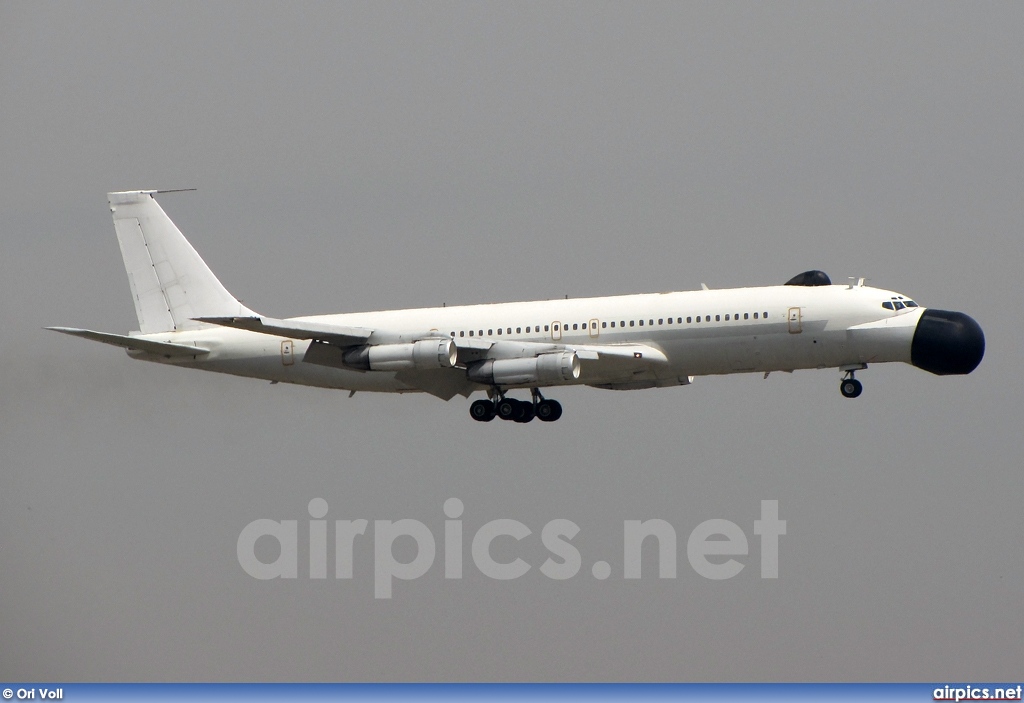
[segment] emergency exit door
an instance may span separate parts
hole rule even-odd
[[[788,322],[789,332],[793,334],[802,332],[801,319],[801,309],[798,307],[790,307],[788,313]]]

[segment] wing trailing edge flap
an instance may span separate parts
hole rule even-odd
[[[477,386],[466,378],[465,373],[457,369],[439,369],[437,370],[409,370],[396,372],[395,378],[403,383],[446,401],[458,394],[468,398]]]
[[[56,327],[46,327],[46,329],[103,343],[121,347],[131,351],[139,351],[163,356],[167,358],[176,357],[197,356],[209,354],[210,350],[202,347],[158,341],[144,338],[108,333],[76,328]]]
[[[314,339],[323,341],[342,347],[366,343],[373,331],[362,328],[327,324],[297,319],[277,319],[259,316],[254,317],[199,317],[194,319],[201,322],[293,339]]]

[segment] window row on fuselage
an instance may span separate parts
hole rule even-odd
[[[580,323],[567,323],[555,322],[548,324],[511,327],[501,327],[484,329],[451,331],[450,337],[485,337],[504,336],[516,334],[538,334],[542,332],[558,337],[572,331],[583,331],[595,337],[598,333],[598,325],[602,329],[620,329],[624,328],[687,325],[714,322],[732,321],[769,319],[768,311],[758,312],[732,313],[678,317],[638,319],[611,321],[601,321],[594,319]]]

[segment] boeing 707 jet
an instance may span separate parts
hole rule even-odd
[[[561,405],[540,391],[560,386],[583,385],[615,391],[688,385],[696,376],[835,368],[841,372],[841,395],[855,399],[863,390],[854,373],[876,363],[906,362],[937,375],[966,374],[976,369],[984,354],[984,336],[979,323],[964,313],[924,308],[907,295],[864,285],[864,279],[837,286],[821,270],[801,273],[783,285],[601,297],[349,313],[276,319],[260,315],[239,302],[224,287],[156,201],[157,191],[128,191],[107,194],[140,328],[126,335],[63,327],[49,329],[125,348],[132,358],[265,380],[347,390],[403,393],[424,392],[442,399],[485,393],[469,406],[473,420],[556,421],[562,414]],[[510,390],[529,390],[530,400],[514,399]]]

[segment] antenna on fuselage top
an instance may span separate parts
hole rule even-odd
[[[863,277],[852,277],[848,277],[849,281],[849,289],[853,289],[855,287],[864,287],[865,282],[867,279]]]

